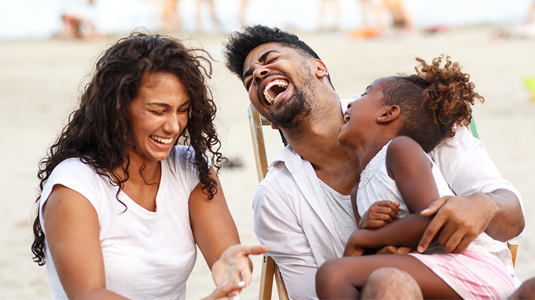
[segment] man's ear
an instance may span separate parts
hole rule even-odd
[[[399,106],[397,105],[393,105],[385,108],[385,109],[377,119],[378,124],[384,124],[389,123],[395,120],[399,117],[400,117],[401,111]]]
[[[313,63],[315,67],[315,73],[318,78],[322,78],[328,76],[329,74],[328,70],[326,66],[323,62],[323,61],[319,59],[315,59],[313,62]]]

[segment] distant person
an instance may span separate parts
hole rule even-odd
[[[360,3],[360,8],[362,16],[362,26],[348,30],[348,37],[352,39],[357,39],[377,37],[382,35],[387,29],[379,4],[377,0],[358,0]],[[375,22],[371,22],[372,16],[371,18],[372,13],[374,16]]]
[[[179,0],[163,0],[162,20],[161,29],[165,31],[174,32],[179,31],[181,22],[178,16]]]
[[[332,4],[333,16],[333,22],[332,31],[336,31],[339,30],[340,26],[340,5],[339,0],[320,0],[320,4],[319,25],[319,31],[326,31],[327,29],[326,25],[327,13],[326,15],[327,7],[328,3]]]
[[[535,10],[535,0],[534,0],[531,5],[528,11],[527,18],[526,16],[525,24],[532,24],[534,20]]]
[[[214,0],[197,0],[196,7],[196,31],[203,31],[203,7],[206,2],[208,5],[211,20],[217,32],[224,32],[224,28],[218,17],[216,12]]]
[[[238,17],[240,24],[240,26],[244,27],[246,24],[246,19],[248,4],[248,0],[240,0],[240,2],[238,12]]]
[[[534,20],[535,14],[535,0],[534,0],[529,8],[526,16],[523,22],[518,24],[504,28],[499,28],[493,29],[491,33],[491,37],[496,38],[535,38],[535,24]]]
[[[398,33],[403,32],[407,33],[413,31],[413,22],[411,17],[404,4],[403,0],[382,0],[381,4],[382,12],[385,14],[390,15],[391,19],[391,23],[390,27],[393,31]]]
[[[389,33],[396,35],[411,33],[413,30],[413,24],[412,19],[402,0],[360,0],[361,8],[363,19],[363,26],[349,31],[349,36],[354,39],[383,36]],[[376,23],[372,25],[370,16],[372,12],[375,14]]]
[[[360,3],[360,7],[363,20],[363,26],[368,27],[372,26],[374,27],[378,27],[383,30],[386,30],[386,28],[379,9],[379,4],[377,0],[358,0]],[[371,14],[373,14],[376,22],[376,24],[371,23]]]
[[[80,105],[70,116],[69,121],[42,161],[39,168],[40,188],[38,213],[33,226],[35,238],[32,247],[35,262],[46,266],[53,299],[121,299],[125,297],[139,299],[185,299],[187,280],[195,264],[198,247],[202,252],[217,287],[209,299],[234,296],[250,283],[252,264],[247,255],[266,252],[266,246],[241,246],[236,227],[227,205],[217,174],[223,159],[219,151],[220,143],[213,123],[216,111],[205,76],[209,77],[210,61],[200,54],[203,50],[186,48],[176,39],[137,33],[120,40],[103,53],[97,62],[94,75],[81,97]]]
[[[469,75],[461,71],[461,66],[442,56],[436,58],[429,64],[418,58],[417,75],[386,77],[377,79],[367,87],[361,98],[350,103],[338,136],[339,143],[356,151],[360,161],[361,177],[352,194],[352,205],[358,229],[351,234],[347,243],[344,256],[352,256],[327,261],[318,270],[316,280],[317,295],[321,299],[359,299],[359,290],[364,287],[369,275],[378,268],[391,267],[405,271],[417,281],[425,299],[507,299],[515,290],[515,283],[508,267],[511,259],[511,253],[503,242],[492,239],[488,234],[482,232],[462,253],[447,253],[437,241],[430,244],[428,250],[406,255],[374,255],[377,249],[390,245],[398,247],[416,247],[433,217],[425,217],[420,214],[437,199],[454,195],[439,169],[427,154],[440,144],[449,145],[458,128],[469,125],[471,121],[471,105],[483,98],[474,91],[474,84],[469,81]]]
[[[61,15],[63,26],[62,36],[68,38],[76,38],[80,39],[92,37],[98,35],[94,22],[95,16],[95,9],[93,0],[86,0],[83,4],[75,6],[69,7],[65,10],[65,12]]]

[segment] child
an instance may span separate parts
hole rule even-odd
[[[471,120],[471,106],[475,99],[484,100],[474,90],[474,84],[469,81],[469,75],[461,72],[461,67],[447,58],[445,65],[441,67],[443,56],[437,58],[429,65],[420,59],[417,75],[379,78],[370,85],[360,99],[353,102],[344,117],[346,123],[340,129],[338,140],[340,144],[356,149],[363,170],[355,197],[354,209],[359,229],[351,235],[346,252],[362,254],[383,246],[416,246],[431,219],[419,214],[433,201],[452,193],[438,169],[426,154],[441,142],[448,143],[447,139],[455,134],[456,126],[468,125]],[[445,253],[437,240],[425,253],[415,253],[408,255],[367,255],[330,260],[320,267],[316,277],[318,298],[323,299],[338,299],[357,298],[370,273],[380,267],[392,267],[405,271],[415,278],[422,291],[424,298],[444,299],[502,299],[510,296],[515,288],[511,275],[505,267],[511,257],[506,245],[482,233],[460,254]],[[401,219],[391,222],[398,214]],[[373,206],[373,210],[360,219]],[[386,199],[397,201],[393,202],[381,201]]]

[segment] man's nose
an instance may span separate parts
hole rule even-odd
[[[256,68],[254,72],[253,73],[254,79],[256,83],[260,82],[265,76],[269,74],[269,70],[266,68],[262,66]]]

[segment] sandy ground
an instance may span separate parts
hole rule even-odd
[[[376,78],[401,72],[412,73],[416,55],[428,60],[442,53],[450,55],[464,66],[464,70],[471,74],[478,91],[487,98],[485,104],[476,106],[474,112],[482,141],[504,177],[511,181],[522,192],[527,217],[525,237],[520,241],[516,270],[521,281],[535,275],[535,220],[529,217],[535,213],[535,188],[532,172],[535,167],[533,132],[535,125],[535,102],[530,102],[522,83],[523,76],[535,74],[535,40],[494,40],[490,38],[491,26],[456,29],[436,35],[422,35],[400,40],[380,40],[350,41],[343,33],[301,34],[302,39],[311,45],[323,59],[329,68],[335,86],[342,97],[350,97],[362,92],[368,84]],[[32,240],[31,223],[33,219],[38,182],[36,178],[37,164],[64,124],[78,97],[97,57],[115,38],[102,38],[89,41],[52,40],[11,42],[0,43],[0,130],[1,134],[0,161],[0,187],[3,192],[0,201],[0,270],[0,297],[7,299],[51,299],[45,269],[31,261],[30,245]],[[214,75],[211,84],[218,107],[218,128],[223,144],[223,151],[230,159],[241,159],[244,167],[223,170],[220,176],[229,205],[244,243],[257,244],[252,227],[252,214],[251,201],[255,191],[257,180],[246,113],[248,102],[245,92],[239,81],[223,67],[221,55],[222,43],[226,40],[224,36],[195,36],[191,43],[195,46],[201,45],[210,52],[219,63],[214,63]],[[214,289],[211,276],[199,252],[199,260],[188,283],[188,299],[199,299]],[[242,293],[242,299],[257,299],[260,271],[260,258],[256,256],[253,283]],[[281,148],[278,136],[270,130],[266,130],[270,159]]]

